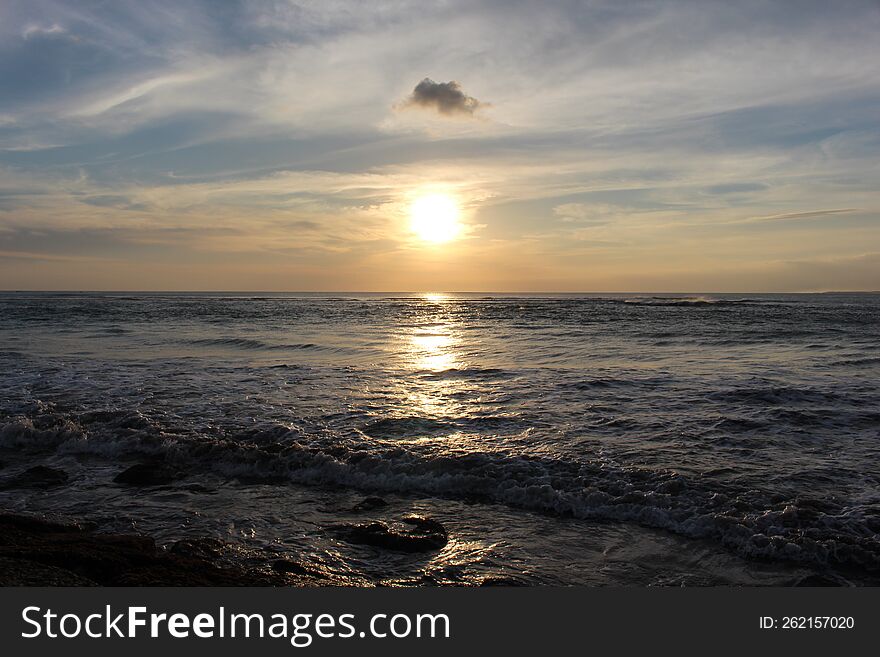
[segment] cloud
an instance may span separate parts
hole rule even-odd
[[[762,183],[720,183],[706,188],[707,194],[716,195],[741,194],[752,192],[758,192],[766,190],[768,186]]]
[[[601,225],[609,222],[612,217],[619,211],[619,208],[608,204],[565,203],[554,207],[553,211],[556,216],[560,217],[562,221],[584,224]]]
[[[490,105],[465,94],[457,81],[441,82],[435,82],[429,78],[425,78],[417,84],[408,98],[402,103],[402,107],[416,107],[433,110],[444,116],[466,116],[473,117],[478,110]]]
[[[839,209],[828,209],[811,211],[797,212],[755,217],[747,219],[744,223],[768,222],[793,220],[822,217],[826,216],[858,212],[858,208],[841,208]]]
[[[26,40],[36,36],[53,36],[63,34],[67,32],[67,30],[56,23],[54,23],[49,26],[42,26],[32,23],[27,25],[22,29],[21,34],[22,38]]]
[[[107,259],[97,258],[89,256],[64,255],[45,253],[9,251],[0,250],[0,260],[8,259],[13,260],[57,261],[66,262],[92,262],[98,260],[109,260]]]
[[[481,249],[499,260],[480,260],[486,286],[532,285],[523,267],[570,289],[658,287],[742,287],[742,270],[756,268],[747,287],[776,288],[769,264],[859,253],[880,240],[876,219],[880,81],[877,0],[840,11],[819,2],[793,13],[781,6],[685,2],[616,4],[611,0],[553,3],[379,0],[361,13],[340,2],[208,3],[155,0],[148,12],[138,3],[99,4],[30,0],[0,3],[0,88],[15,91],[0,95],[0,249],[7,252],[117,255],[127,264],[136,243],[160,265],[105,273],[115,284],[174,285],[172,259],[193,267],[218,253],[251,251],[259,255],[220,257],[204,275],[205,285],[281,285],[351,286],[344,276],[379,289],[403,279],[431,287],[475,286],[453,262]],[[463,241],[441,264],[457,277],[429,279],[414,255],[411,270],[393,258],[383,261],[373,250],[381,240],[408,240],[406,197],[435,182],[461,198],[471,225],[485,224],[480,240]],[[19,261],[0,269],[0,286],[49,286],[99,284],[98,274],[83,266],[81,279],[42,260],[30,270]],[[296,250],[312,278],[281,279],[269,265],[287,267],[293,256],[267,262],[266,253]],[[777,286],[796,290],[799,271],[818,287],[825,265],[792,267]],[[861,279],[835,279],[827,285],[863,287],[876,270],[862,268]],[[485,100],[493,101],[491,124],[483,120]],[[534,261],[525,263],[520,244],[527,244]],[[362,252],[377,269],[363,272]],[[114,236],[96,243],[100,228]],[[678,267],[685,273],[655,278]],[[32,231],[16,241],[12,231]]]
[[[102,194],[86,197],[80,200],[84,203],[93,206],[103,208],[113,208],[119,210],[124,210],[147,211],[152,208],[147,204],[134,202],[128,197],[123,195],[107,194]]]

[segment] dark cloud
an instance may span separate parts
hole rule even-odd
[[[479,109],[490,105],[465,94],[457,81],[441,82],[435,82],[428,77],[417,84],[410,95],[403,103],[403,107],[419,107],[434,110],[444,116],[473,116]]]

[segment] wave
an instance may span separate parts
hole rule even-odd
[[[63,419],[51,422],[41,422],[24,417],[7,420],[0,428],[0,447],[11,448],[20,451],[33,452],[57,447],[67,442],[80,440],[86,438],[86,432],[78,423],[69,419]]]
[[[641,388],[655,388],[663,385],[668,380],[659,378],[647,379],[649,378],[636,379],[612,377],[596,377],[577,381],[562,382],[558,384],[558,388],[583,391],[602,389]]]
[[[476,380],[483,380],[504,379],[512,377],[516,375],[516,373],[497,368],[487,368],[468,367],[464,368],[451,368],[443,370],[423,370],[416,373],[423,379],[436,380],[453,380],[457,379]]]
[[[871,498],[847,503],[801,497],[789,499],[775,493],[680,474],[670,470],[620,466],[594,460],[574,461],[559,457],[517,454],[502,450],[470,453],[432,448],[425,452],[395,441],[369,443],[340,436],[310,437],[297,427],[271,425],[242,434],[223,437],[165,431],[138,413],[108,411],[103,414],[73,418],[56,417],[42,422],[17,417],[0,427],[0,445],[49,449],[68,455],[89,454],[128,459],[137,454],[160,456],[181,470],[201,470],[250,481],[286,481],[303,485],[340,486],[368,492],[431,496],[506,505],[538,512],[592,520],[632,522],[693,538],[715,541],[747,557],[771,558],[821,565],[840,565],[880,572],[880,502]],[[372,431],[387,434],[409,428],[415,417],[373,422]],[[442,422],[424,427],[440,431]]]
[[[868,367],[869,366],[880,365],[880,357],[865,357],[861,358],[857,358],[840,360],[831,364],[837,366]]]
[[[623,300],[622,303],[630,305],[649,306],[719,306],[743,304],[759,303],[760,301],[756,299],[743,298],[737,299],[724,299],[712,297],[696,296],[698,297],[666,297],[655,296],[651,297],[634,297]]]
[[[737,388],[713,391],[706,395],[710,399],[725,402],[749,403],[763,405],[783,405],[797,403],[807,403],[811,404],[835,402],[842,397],[835,393],[804,388],[799,388],[783,386],[753,386],[745,388]]]
[[[428,435],[442,434],[454,429],[454,424],[440,420],[417,417],[402,417],[398,418],[384,418],[370,422],[362,427],[363,433],[369,436],[379,438],[415,438]]]
[[[769,428],[768,424],[762,421],[743,417],[718,417],[711,425],[712,429],[723,432],[740,433],[748,433]]]
[[[429,418],[414,416],[383,418],[369,422],[360,429],[362,433],[373,438],[384,439],[415,439],[423,437],[447,435],[456,432],[476,433],[506,431],[522,431],[528,427],[519,416],[494,415],[473,415],[465,417]],[[535,426],[533,421],[529,426]]]
[[[206,338],[189,340],[188,344],[203,346],[231,347],[246,350],[318,350],[326,348],[314,343],[301,343],[273,344],[254,339],[229,337],[231,338]]]

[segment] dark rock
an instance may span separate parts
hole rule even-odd
[[[32,467],[6,480],[0,487],[4,489],[29,488],[45,489],[61,485],[67,482],[69,478],[68,474],[62,470],[40,465]]]
[[[81,527],[77,524],[73,523],[64,524],[43,519],[39,517],[22,515],[17,515],[10,513],[0,513],[0,526],[13,526],[15,530],[33,534],[38,534],[47,533],[56,534],[66,532],[76,532],[81,531]]]
[[[269,586],[289,584],[291,580],[275,573],[233,564],[218,565],[210,556],[208,548],[200,555],[196,549],[165,552],[157,548],[152,538],[144,536],[100,534],[77,527],[44,521],[38,518],[0,514],[0,585],[55,585],[96,584],[104,586]],[[218,548],[223,542],[208,540],[200,546]],[[300,577],[296,583],[303,584],[313,583],[311,578]]]
[[[96,582],[71,571],[49,565],[39,563],[24,559],[16,559],[0,557],[0,580],[3,586],[97,586]]]
[[[370,511],[388,506],[388,504],[384,499],[377,497],[367,497],[355,505],[352,509],[353,512],[361,512]]]
[[[139,486],[148,486],[165,485],[171,483],[178,477],[178,473],[171,468],[161,463],[141,463],[132,466],[117,475],[113,481],[116,483]]]
[[[365,545],[391,550],[405,552],[424,552],[442,549],[448,543],[448,535],[444,527],[438,521],[418,516],[411,516],[392,526],[382,522],[373,522],[344,528],[341,537],[349,543]]]

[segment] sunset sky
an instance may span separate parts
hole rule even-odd
[[[800,291],[880,288],[880,2],[430,2],[405,0],[361,2],[56,2],[11,0],[0,3],[0,289],[512,291]],[[454,222],[432,233],[435,214]]]

